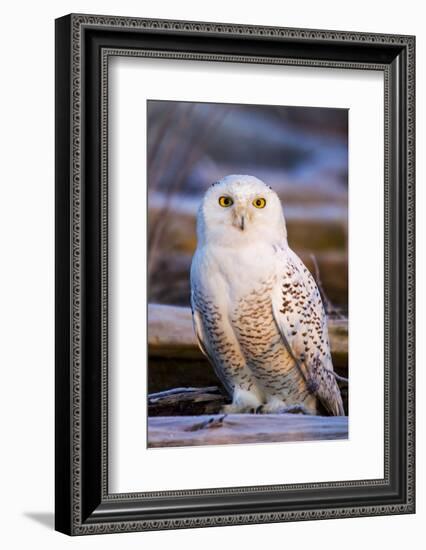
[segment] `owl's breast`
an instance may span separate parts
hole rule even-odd
[[[303,382],[298,371],[294,370],[294,361],[285,345],[274,317],[272,305],[273,291],[275,283],[275,277],[270,277],[262,282],[235,303],[231,316],[231,323],[238,340],[241,351],[250,369],[264,389],[268,392],[279,395],[287,400],[295,391],[298,396],[303,387]]]
[[[253,288],[249,291],[237,297],[233,302],[231,312],[231,323],[237,335],[241,346],[246,356],[252,358],[256,357],[260,358],[268,354],[278,346],[282,348],[282,342],[279,330],[274,319],[272,305],[272,293],[275,283],[275,278],[273,275],[260,282]]]

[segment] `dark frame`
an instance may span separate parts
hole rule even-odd
[[[56,530],[73,535],[346,517],[415,513],[414,486],[414,229],[415,37],[407,36],[205,23],[72,14],[56,20],[56,410],[55,444],[56,462]],[[113,55],[310,66],[383,71],[385,82],[385,290],[385,391],[384,479],[372,480],[144,493],[108,494],[107,464],[108,338],[107,267],[108,190],[107,151],[108,96],[107,91],[108,58]]]

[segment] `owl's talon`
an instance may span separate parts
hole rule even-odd
[[[228,404],[230,405],[225,405],[220,409],[220,413],[225,415],[230,414],[257,414],[257,412],[261,406],[256,408],[247,406],[243,406],[232,404]]]
[[[302,414],[309,415],[313,413],[308,410],[304,405],[299,403],[291,405],[285,405],[279,406],[275,403],[266,403],[256,408],[256,414]]]
[[[302,414],[307,415],[311,414],[303,404],[294,404],[296,405],[291,405],[284,408],[280,411],[280,414]]]

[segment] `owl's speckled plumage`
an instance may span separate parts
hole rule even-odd
[[[318,414],[321,404],[331,415],[344,415],[343,404],[333,371],[325,312],[316,283],[302,261],[288,246],[286,226],[281,204],[277,195],[259,179],[251,176],[230,175],[212,185],[206,193],[198,213],[197,224],[198,245],[191,265],[191,299],[195,331],[201,348],[232,398],[232,404],[227,406],[227,412],[249,412],[255,410],[266,413],[283,412],[296,409],[311,414]],[[219,204],[220,196],[231,198],[231,204],[225,207]],[[263,208],[256,208],[253,202],[260,198],[267,201]]]

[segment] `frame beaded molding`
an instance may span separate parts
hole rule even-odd
[[[415,40],[412,36],[317,30],[196,22],[144,19],[88,15],[72,15],[72,64],[71,68],[72,90],[72,153],[71,196],[72,256],[71,265],[72,303],[71,365],[72,369],[72,529],[76,535],[227,525],[368,516],[398,513],[410,513],[414,511],[414,384],[414,245],[414,176],[415,168],[414,121],[415,101],[414,80],[415,76],[414,59]],[[81,30],[87,26],[214,34],[219,35],[316,40],[335,42],[402,45],[407,47],[408,117],[407,170],[407,222],[408,226],[407,251],[407,336],[408,340],[407,421],[408,452],[407,459],[407,503],[403,505],[350,507],[319,510],[203,516],[186,519],[133,521],[82,525],[81,508],[81,384],[81,279],[82,275],[81,254],[81,157],[81,80],[80,67],[82,43]],[[101,175],[102,181],[101,201],[102,219],[101,235],[102,245],[102,444],[103,454],[102,477],[102,491],[104,500],[138,499],[149,496],[217,494],[242,494],[262,490],[291,490],[318,487],[343,487],[387,484],[389,472],[388,456],[389,442],[389,400],[385,399],[385,475],[383,480],[370,480],[215,489],[142,493],[108,494],[107,433],[108,407],[108,357],[107,350],[108,272],[108,221],[107,217],[108,191],[107,153],[108,93],[108,58],[112,55],[252,63],[262,63],[334,68],[384,70],[385,88],[385,159],[389,158],[390,123],[389,118],[389,69],[386,65],[278,58],[264,58],[256,56],[241,56],[134,50],[106,49],[102,53]],[[385,221],[389,220],[388,191],[389,172],[385,161]],[[385,272],[389,264],[389,240],[386,228],[385,241]],[[389,374],[386,368],[390,358],[385,352],[385,397],[389,388]],[[389,299],[389,280],[385,276],[385,306]],[[385,329],[385,343],[390,338]],[[385,307],[385,321],[388,314],[389,308]]]

